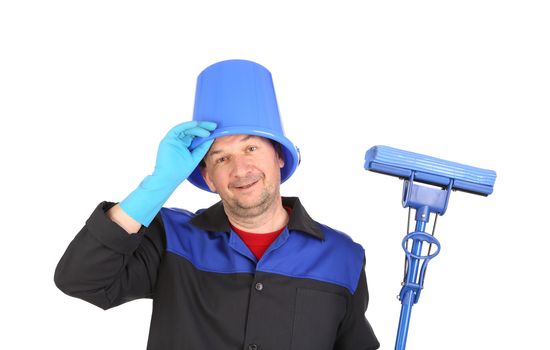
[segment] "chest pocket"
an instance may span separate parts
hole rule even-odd
[[[338,294],[322,291],[302,288],[298,288],[297,292],[292,337],[291,350],[332,350],[335,341],[338,328],[346,313],[346,300],[344,296]]]

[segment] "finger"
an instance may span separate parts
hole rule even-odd
[[[202,122],[199,122],[198,126],[205,129],[210,130],[208,131],[213,131],[217,126],[218,125],[214,122],[204,121],[200,121]]]
[[[210,132],[207,130],[197,126],[193,128],[184,130],[180,135],[180,137],[187,136],[191,136],[206,137],[210,135]]]
[[[197,126],[197,127],[185,130],[180,133],[177,137],[186,147],[189,147],[192,143],[194,138],[196,137],[200,137],[202,138],[210,136],[210,132],[209,131],[204,129]]]
[[[169,134],[176,135],[176,136],[188,129],[196,127],[198,124],[198,122],[196,121],[189,121],[177,125],[170,129]]]
[[[191,154],[193,158],[196,162],[200,162],[204,157],[207,153],[214,141],[214,139],[210,140],[208,140],[204,142],[194,149],[191,153]]]

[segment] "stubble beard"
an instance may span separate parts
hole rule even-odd
[[[276,202],[278,190],[274,189],[273,188],[271,192],[269,188],[263,188],[259,196],[256,200],[251,203],[246,203],[238,199],[224,200],[223,202],[227,209],[236,217],[247,219],[251,218],[256,217],[264,213]]]

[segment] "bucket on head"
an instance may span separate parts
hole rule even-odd
[[[298,148],[289,140],[285,137],[279,112],[272,80],[271,73],[264,67],[254,62],[243,60],[226,60],[212,65],[203,70],[197,78],[197,82],[193,117],[193,121],[209,121],[217,123],[217,128],[207,138],[195,138],[191,146],[191,150],[208,140],[224,136],[239,134],[255,135],[264,137],[278,142],[282,147],[285,163],[281,171],[281,183],[285,181],[292,175],[299,163],[300,157]],[[197,167],[188,179],[194,185],[205,190],[210,191]]]

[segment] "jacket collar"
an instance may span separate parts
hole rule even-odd
[[[283,205],[292,208],[292,212],[289,218],[288,227],[289,231],[297,230],[311,235],[319,239],[324,240],[324,235],[318,223],[312,219],[301,204],[297,197],[282,197],[282,201]],[[224,210],[222,201],[220,201],[207,209],[202,211],[192,218],[189,222],[195,226],[204,230],[214,232],[225,232],[229,233],[231,230],[229,222]]]

